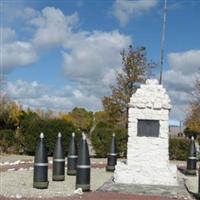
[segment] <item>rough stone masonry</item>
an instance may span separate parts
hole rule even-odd
[[[157,80],[153,79],[148,79],[144,85],[137,89],[136,93],[134,93],[130,100],[129,109],[128,144],[127,159],[127,163],[118,162],[115,169],[114,178],[115,182],[120,183],[144,184],[157,185],[177,185],[177,173],[176,166],[169,163],[168,142],[168,138],[169,128],[168,130],[169,111],[171,107],[169,98],[165,90],[162,85],[159,85]]]

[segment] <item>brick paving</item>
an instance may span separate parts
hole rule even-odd
[[[67,197],[59,198],[61,197],[49,198],[48,199],[49,200],[86,200],[174,200],[174,198],[169,198],[156,196],[138,195],[133,195],[120,193],[114,192],[91,192],[87,193],[84,193],[84,194],[80,196]],[[42,198],[23,198],[22,196],[21,200],[39,200]],[[3,200],[13,200],[18,198],[9,198],[0,196],[0,199]],[[182,199],[176,199],[179,200],[184,200]],[[48,200],[47,199],[47,198],[44,199]]]

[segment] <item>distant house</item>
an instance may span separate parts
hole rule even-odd
[[[169,125],[169,136],[172,137],[184,137],[183,129],[182,131],[180,128],[180,126],[173,125]]]

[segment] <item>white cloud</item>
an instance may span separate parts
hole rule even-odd
[[[190,102],[192,97],[191,95],[194,90],[195,80],[196,82],[197,74],[200,69],[200,50],[190,50],[185,52],[179,53],[171,53],[168,55],[168,59],[169,65],[171,69],[165,72],[164,75],[164,83],[167,88],[172,101],[173,109],[172,107],[171,117],[174,119],[178,120],[182,120],[185,118],[186,114],[187,107]]]
[[[22,41],[16,40],[16,31],[8,27],[3,27],[5,28],[0,28],[1,38],[0,45],[2,50],[0,66],[2,66],[4,72],[8,72],[14,68],[16,67],[28,65],[36,61],[37,59],[37,55],[35,50],[32,44],[29,42]]]
[[[144,14],[156,6],[158,1],[156,0],[116,0],[113,5],[112,12],[113,16],[119,21],[120,25],[126,25],[131,19],[135,19],[134,18]]]
[[[77,43],[73,45],[70,52],[63,52],[64,63],[63,65],[66,76],[69,78],[81,81],[83,81],[83,79],[90,80],[94,82],[102,80],[112,69],[117,69],[120,65],[121,60],[120,56],[120,52],[124,48],[131,44],[131,40],[130,37],[122,35],[118,31],[106,32],[95,31],[89,35],[85,35],[85,37],[80,37]]]
[[[63,58],[63,68],[66,78],[77,82],[83,91],[92,93],[93,92],[98,96],[105,95],[105,87],[114,82],[114,75],[111,75],[115,69],[118,69],[121,64],[120,50],[121,51],[132,43],[131,37],[121,34],[116,30],[110,32],[96,31],[91,32],[85,31],[80,31],[76,29],[79,23],[79,17],[76,12],[71,15],[65,16],[61,10],[53,7],[46,7],[35,17],[31,20],[29,24],[36,27],[33,39],[33,44],[37,47],[48,49],[61,46]],[[99,90],[95,89],[99,87]]]
[[[80,107],[84,107],[90,110],[97,110],[101,108],[101,103],[99,99],[95,96],[90,94],[90,95],[84,93],[78,89],[72,87],[68,85],[65,86],[59,90],[53,87],[42,85],[36,81],[31,82],[21,81],[23,80],[18,80],[15,82],[8,82],[7,87],[7,95],[14,100],[21,104],[25,107],[30,107],[34,109],[42,108],[45,109],[49,109],[57,111],[71,111],[74,107],[78,106]]]
[[[37,80],[30,83],[27,82],[22,80],[18,80],[14,83],[12,82],[8,82],[7,85],[7,90],[8,96],[9,96],[14,99],[30,99],[28,98],[34,99],[40,97],[45,93],[47,93],[49,88],[45,86],[38,84]]]
[[[31,43],[18,41],[16,41],[12,42],[6,43],[2,45],[2,60],[1,65],[3,66],[3,70],[6,72],[7,72],[12,69],[19,66],[24,66],[33,63],[37,60],[37,55]]]
[[[125,48],[132,43],[131,38],[122,34],[117,31],[108,32],[94,31],[95,32],[84,34],[82,33],[79,38],[76,34],[76,39],[71,38],[70,51],[66,52],[63,52],[63,58],[64,60],[63,67],[65,75],[68,79],[70,79],[79,83],[79,88],[83,91],[89,94],[93,94],[100,98],[110,92],[109,86],[114,83],[115,79],[115,70],[118,70],[121,66],[121,60],[120,53],[124,47]]]
[[[9,28],[1,28],[2,42],[1,47],[2,45],[2,60],[1,64],[5,72],[8,72],[14,68],[21,66],[25,66],[33,63],[37,60],[38,56],[37,54],[42,52],[42,48],[47,49],[58,47],[61,47],[64,43],[64,41],[68,40],[70,36],[72,29],[78,21],[78,15],[77,13],[67,16],[64,15],[61,10],[53,7],[46,7],[40,12],[31,8],[23,8],[21,14],[15,12],[16,17],[24,20],[24,24],[23,29],[28,29],[34,27],[34,33],[33,38],[27,41],[16,40],[16,33],[13,29]]]
[[[198,69],[200,69],[200,50],[189,50],[189,51],[181,53],[173,53],[169,54],[168,58],[172,69],[177,70],[175,71],[180,71],[185,75],[189,75],[194,74],[194,72]]]
[[[34,35],[33,42],[36,46],[48,48],[48,49],[56,47],[61,46],[65,40],[69,40],[70,35],[72,34],[71,31],[73,27],[77,24],[78,20],[78,14],[75,12],[74,14],[67,16],[65,16],[61,10],[53,7],[46,7],[37,16],[31,19],[29,23],[37,28]]]

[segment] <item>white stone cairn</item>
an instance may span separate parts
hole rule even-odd
[[[114,175],[114,181],[118,183],[139,184],[162,185],[178,185],[177,180],[177,171],[176,166],[169,163],[168,143],[169,133],[168,122],[168,118],[169,112],[171,107],[170,100],[165,90],[162,85],[159,85],[157,80],[153,79],[148,79],[144,85],[137,89],[136,93],[133,94],[130,100],[129,108],[128,139],[127,162],[125,163],[118,161],[116,167]],[[159,120],[159,136],[155,137],[137,136],[137,130],[138,120]]]

